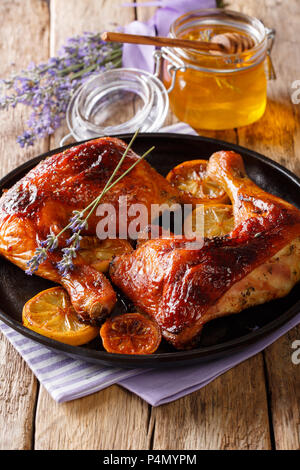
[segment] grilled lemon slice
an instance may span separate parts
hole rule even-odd
[[[150,354],[156,351],[161,341],[161,334],[160,329],[157,323],[145,316],[139,313],[127,313],[107,320],[106,321],[101,328],[100,333],[105,350],[109,352],[123,354]]]
[[[42,335],[56,340],[63,343],[76,346],[87,343],[96,337],[99,332],[99,328],[84,324],[79,321],[66,291],[61,287],[55,287],[42,291],[28,301],[24,306],[22,314],[23,325],[32,330]]]
[[[131,245],[127,240],[121,239],[109,239],[101,240],[96,237],[86,236],[82,238],[80,244],[79,255],[83,258],[84,262],[100,272],[108,272],[109,264],[114,256],[118,256],[125,253],[129,253],[134,250]]]
[[[212,203],[216,204],[230,202],[226,192],[214,181],[206,175],[206,171],[208,162],[205,160],[193,160],[191,161],[186,161],[173,168],[168,174],[166,178],[169,182],[179,190],[181,194],[183,202],[193,204]]]
[[[225,235],[231,232],[234,228],[234,224],[233,209],[231,205],[222,204],[210,205],[208,204],[201,207],[201,206],[193,210],[192,212],[188,217],[192,218],[191,224],[192,230],[202,236],[209,238],[220,237]],[[197,211],[203,211],[204,217],[197,217]]]

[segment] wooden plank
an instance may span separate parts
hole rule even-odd
[[[298,32],[300,19],[300,5],[297,0],[283,1],[283,0],[263,2],[256,0],[249,0],[245,3],[241,0],[230,1],[230,5],[251,15],[256,15],[259,10],[259,16],[267,26],[275,28],[277,33],[275,45],[272,55],[278,79],[268,84],[268,103],[266,111],[262,119],[253,125],[239,130],[239,138],[240,144],[254,149],[279,162],[300,176],[300,107],[291,102],[292,82],[299,79],[300,59],[299,36]],[[300,449],[300,381],[299,366],[293,364],[291,359],[292,351],[292,341],[300,339],[300,327],[293,330],[271,346],[265,351],[265,355],[271,411],[275,444],[277,449]]]
[[[30,449],[32,445],[32,437],[37,388],[37,382],[30,370],[4,336],[0,334],[0,449]],[[26,66],[31,60],[42,61],[47,59],[49,47],[49,14],[47,4],[38,0],[16,1],[2,0],[0,4],[0,15],[2,19],[0,36],[1,77],[8,76],[13,70],[12,63],[16,63],[15,72]],[[35,155],[46,151],[48,147],[48,140],[40,141],[31,149],[21,150],[16,141],[16,136],[23,132],[25,123],[29,115],[28,110],[18,107],[8,112],[2,111],[0,115],[0,171],[2,176],[18,165]]]
[[[277,450],[300,450],[300,365],[292,363],[292,354],[295,350],[292,347],[293,343],[300,340],[300,326],[292,330],[282,338],[276,342],[265,351],[265,355],[268,383],[268,391],[271,402],[271,408],[274,436]]]
[[[202,450],[220,449],[224,450],[237,449],[245,450],[270,449],[270,441],[262,359],[262,355],[258,355],[241,364],[202,389],[175,402],[153,409],[149,427],[154,430],[153,448],[171,450],[175,449]]]
[[[288,2],[278,1],[274,7],[275,2],[267,2],[263,4],[257,0],[252,0],[246,3],[236,0],[232,4],[242,4],[244,11],[250,14],[254,14],[259,5],[260,17],[266,25],[276,29],[276,38],[272,54],[273,61],[277,74],[277,80],[268,82],[268,102],[265,114],[258,122],[239,130],[239,140],[241,144],[254,149],[277,161],[300,175],[300,139],[299,106],[292,103],[291,98],[292,90],[292,83],[299,78],[300,54],[297,39],[298,39],[296,21],[300,22],[300,4],[296,0],[292,0]],[[283,27],[283,18],[287,18],[289,22],[289,27]]]
[[[87,397],[71,402],[63,404],[56,404],[46,391],[41,387],[37,411],[35,442],[35,449],[48,450],[58,449],[83,450],[89,449],[96,450],[114,450],[147,449],[148,437],[148,405],[135,395],[115,385],[102,391]]]
[[[138,2],[139,7],[138,5],[136,8],[136,19],[139,21],[145,22],[149,20],[149,19],[153,17],[157,9],[157,7],[155,6],[147,5],[148,1],[146,0],[142,0]],[[145,3],[145,5],[141,4]]]
[[[42,386],[39,396],[36,419],[36,426],[35,449],[147,449],[147,441],[148,405],[137,397],[118,386],[114,386],[85,398],[61,405],[56,404]],[[52,54],[62,45],[66,38],[87,31],[99,31],[109,27],[111,23],[126,24],[134,19],[134,8],[122,8],[118,2],[74,0],[65,1],[51,0],[51,48]],[[51,148],[57,147],[62,136],[66,133],[66,129],[60,129],[51,140]]]
[[[11,450],[26,450],[32,448],[34,415],[37,393],[37,381],[28,367],[1,332],[0,334],[0,432],[0,450],[6,449]]]
[[[11,73],[15,73],[26,67],[33,60],[38,63],[47,60],[49,52],[49,12],[46,2],[42,2],[38,0],[29,0],[26,2],[5,0],[0,2],[0,10],[1,18],[5,18],[1,25],[0,34],[1,78],[7,76]],[[25,125],[31,111],[20,105],[15,108],[0,112],[0,168],[1,176],[5,174],[23,162],[39,154],[48,150],[48,139],[40,140],[32,147],[22,150],[16,141],[16,137],[23,133]]]

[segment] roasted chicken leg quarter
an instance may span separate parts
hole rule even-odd
[[[101,138],[71,148],[61,153],[49,157],[40,163],[10,189],[3,194],[0,200],[0,254],[26,271],[27,264],[41,241],[45,240],[50,231],[57,234],[67,225],[74,210],[82,210],[99,195],[118,163],[127,145],[121,140],[114,138]],[[48,259],[40,265],[36,274],[61,284],[67,289],[74,307],[81,319],[91,323],[98,323],[112,310],[116,301],[116,295],[109,281],[103,274],[87,264],[79,255],[74,260],[75,266],[66,276],[62,276],[57,269],[57,263],[62,257],[60,249],[64,247],[71,233],[66,232],[60,239],[59,249],[50,254]],[[144,160],[111,189],[100,202],[112,204],[115,208],[118,221],[119,200],[120,196],[126,196],[128,205],[135,203],[144,204],[149,210],[152,203],[161,204],[174,202],[177,198],[176,190]],[[140,157],[130,150],[116,175],[116,179]],[[95,236],[98,219],[95,212],[88,221],[88,227],[82,235]],[[121,227],[117,226],[117,234]]]
[[[171,237],[144,241],[133,253],[120,256],[114,259],[110,271],[112,281],[144,312],[156,319],[162,330],[164,337],[178,349],[191,348],[197,340],[204,324],[217,317],[240,312],[245,308],[263,303],[287,295],[300,278],[300,211],[289,203],[262,190],[247,177],[241,156],[233,152],[225,151],[212,154],[208,166],[208,174],[225,189],[232,201],[236,228],[227,236],[211,239],[205,239],[204,246],[198,249],[191,249],[187,240]]]

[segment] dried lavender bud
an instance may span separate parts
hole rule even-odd
[[[28,268],[25,272],[26,274],[31,275],[36,271],[38,270],[39,265],[47,259],[47,249],[42,247],[38,247],[35,252],[35,255],[31,258],[27,264]]]

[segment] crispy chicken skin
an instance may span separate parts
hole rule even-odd
[[[208,166],[208,172],[226,191],[231,199],[234,208],[235,228],[229,235],[220,238],[206,239],[202,248],[190,250],[186,240],[173,238],[149,240],[141,244],[133,253],[115,258],[111,264],[110,273],[112,281],[136,304],[139,309],[154,317],[161,327],[164,337],[178,349],[191,348],[195,344],[204,324],[212,319],[241,311],[246,308],[287,295],[291,289],[300,280],[300,211],[288,203],[263,191],[247,177],[241,156],[233,152],[225,151],[212,154]]]
[[[101,138],[70,148],[62,153],[51,156],[40,163],[10,189],[3,194],[0,200],[0,254],[24,270],[27,268],[27,263],[34,253],[39,241],[45,240],[51,229],[55,235],[68,223],[73,211],[83,209],[99,194],[118,163],[126,147],[124,142],[115,138]],[[105,276],[86,264],[79,256],[74,260],[76,266],[66,277],[62,278],[55,265],[62,258],[59,250],[50,254],[49,259],[40,265],[36,274],[62,284],[68,291],[75,309],[82,320],[95,324],[102,320],[114,307],[116,300],[116,295],[109,281]],[[176,190],[144,160],[103,197],[102,202],[113,204],[118,215],[118,201],[121,196],[127,196],[128,205],[138,202],[150,207],[152,203],[160,204],[174,202],[178,196]],[[130,150],[116,177],[120,175],[140,157]],[[95,235],[99,217],[94,213],[89,220],[88,228],[83,235]],[[67,233],[59,239],[61,249],[71,233]]]

